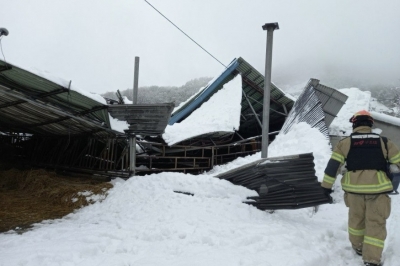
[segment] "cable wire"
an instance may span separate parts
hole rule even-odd
[[[146,0],[143,0],[149,5],[162,16],[167,20],[180,31],[187,37],[203,50],[212,57],[223,66],[226,68],[228,67],[220,61],[214,56],[204,48],[187,34],[175,24],[158,10],[151,4]]]

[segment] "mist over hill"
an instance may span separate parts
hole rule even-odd
[[[185,101],[190,97],[199,91],[199,89],[207,85],[212,78],[213,77],[201,77],[199,78],[193,79],[187,82],[183,85],[179,87],[175,86],[144,86],[138,88],[138,103],[164,103],[173,102],[176,106]],[[133,94],[133,89],[126,89],[124,90],[120,90],[121,95],[126,97],[130,100],[132,100]],[[112,99],[117,100],[116,92],[107,92],[101,96]]]
[[[391,83],[382,83],[382,84],[353,79],[349,77],[342,77],[341,79],[325,76],[325,78],[321,78],[320,82],[325,85],[337,89],[356,87],[363,91],[370,91],[372,97],[389,108],[393,108],[393,113],[389,113],[394,116],[400,117],[400,84],[397,86]],[[190,97],[199,91],[199,89],[207,85],[212,78],[213,77],[202,77],[193,79],[180,86],[147,86],[139,87],[138,92],[138,104],[145,103],[162,103],[173,102],[176,106]],[[299,96],[309,80],[296,81],[294,78],[292,81],[288,82],[278,76],[275,84],[285,92],[290,94],[295,97]],[[120,90],[121,95],[126,97],[130,100],[132,100],[133,89],[126,89],[124,90]],[[102,94],[103,97],[117,100],[116,91]]]

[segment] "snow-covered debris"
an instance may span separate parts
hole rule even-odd
[[[162,136],[169,146],[181,141],[204,134],[214,132],[232,132],[239,129],[241,105],[240,104],[242,95],[241,91],[242,87],[242,81],[240,75],[237,75],[234,79],[227,83],[206,102],[201,105],[201,107],[192,112],[191,115],[181,122],[179,123],[175,123],[166,127],[165,132]]]
[[[339,182],[335,183],[334,204],[320,206],[318,212],[314,213],[312,208],[296,210],[281,210],[271,214],[242,203],[243,198],[256,193],[243,187],[235,186],[226,181],[215,178],[216,174],[235,168],[247,163],[260,159],[260,152],[217,167],[210,172],[197,176],[179,173],[162,173],[139,177],[133,177],[126,181],[119,179],[113,180],[114,188],[110,189],[106,199],[83,208],[61,219],[45,221],[35,225],[31,231],[21,234],[11,231],[0,235],[0,265],[38,266],[69,265],[114,265],[118,266],[131,265],[149,266],[154,265],[177,266],[181,265],[208,266],[240,265],[245,266],[265,265],[274,266],[289,265],[293,266],[314,265],[336,266],[341,265],[362,265],[361,258],[352,251],[348,240],[347,225],[347,209],[342,199],[343,195]],[[323,134],[304,123],[300,123],[285,135],[278,136],[269,147],[269,157],[313,152],[318,180],[322,180],[324,169],[331,153],[329,143]],[[400,231],[396,229],[400,219],[400,198],[392,197],[392,213],[387,226],[389,232],[384,251],[385,266],[397,266],[400,256],[396,249],[400,244]],[[173,191],[189,192],[194,196],[177,193]]]
[[[371,111],[371,114],[374,119],[377,120],[400,127],[400,118],[392,116],[386,114],[373,111]]]
[[[339,136],[347,136],[351,134],[352,130],[352,125],[349,121],[350,117],[355,113],[361,110],[369,110],[371,97],[371,93],[368,91],[362,91],[357,88],[347,88],[337,90],[349,97],[339,112],[336,117],[331,124],[329,128],[329,134]]]

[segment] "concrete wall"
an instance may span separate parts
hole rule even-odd
[[[375,120],[374,124],[374,128],[378,128],[382,130],[381,136],[385,136],[391,140],[400,148],[400,127],[395,125],[391,124],[381,121]]]

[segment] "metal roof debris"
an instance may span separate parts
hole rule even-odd
[[[107,107],[108,106],[83,95],[23,69],[0,60],[0,131],[10,131],[22,133],[49,135],[67,135],[90,134],[102,136],[117,134],[111,130]]]
[[[147,135],[159,135],[163,133],[166,127],[174,107],[174,103],[166,103],[162,104],[140,104],[128,105],[124,104],[116,105],[111,105],[107,108],[111,116],[119,120],[128,121],[126,122],[130,125],[128,130],[136,134]]]
[[[234,184],[244,186],[259,193],[259,197],[250,197],[244,202],[263,210],[290,209],[295,209],[314,206],[332,202],[331,198],[325,195],[315,174],[314,163],[314,158],[312,153],[287,156],[276,157],[258,160],[254,162],[237,168],[216,176],[218,178],[228,180]]]

